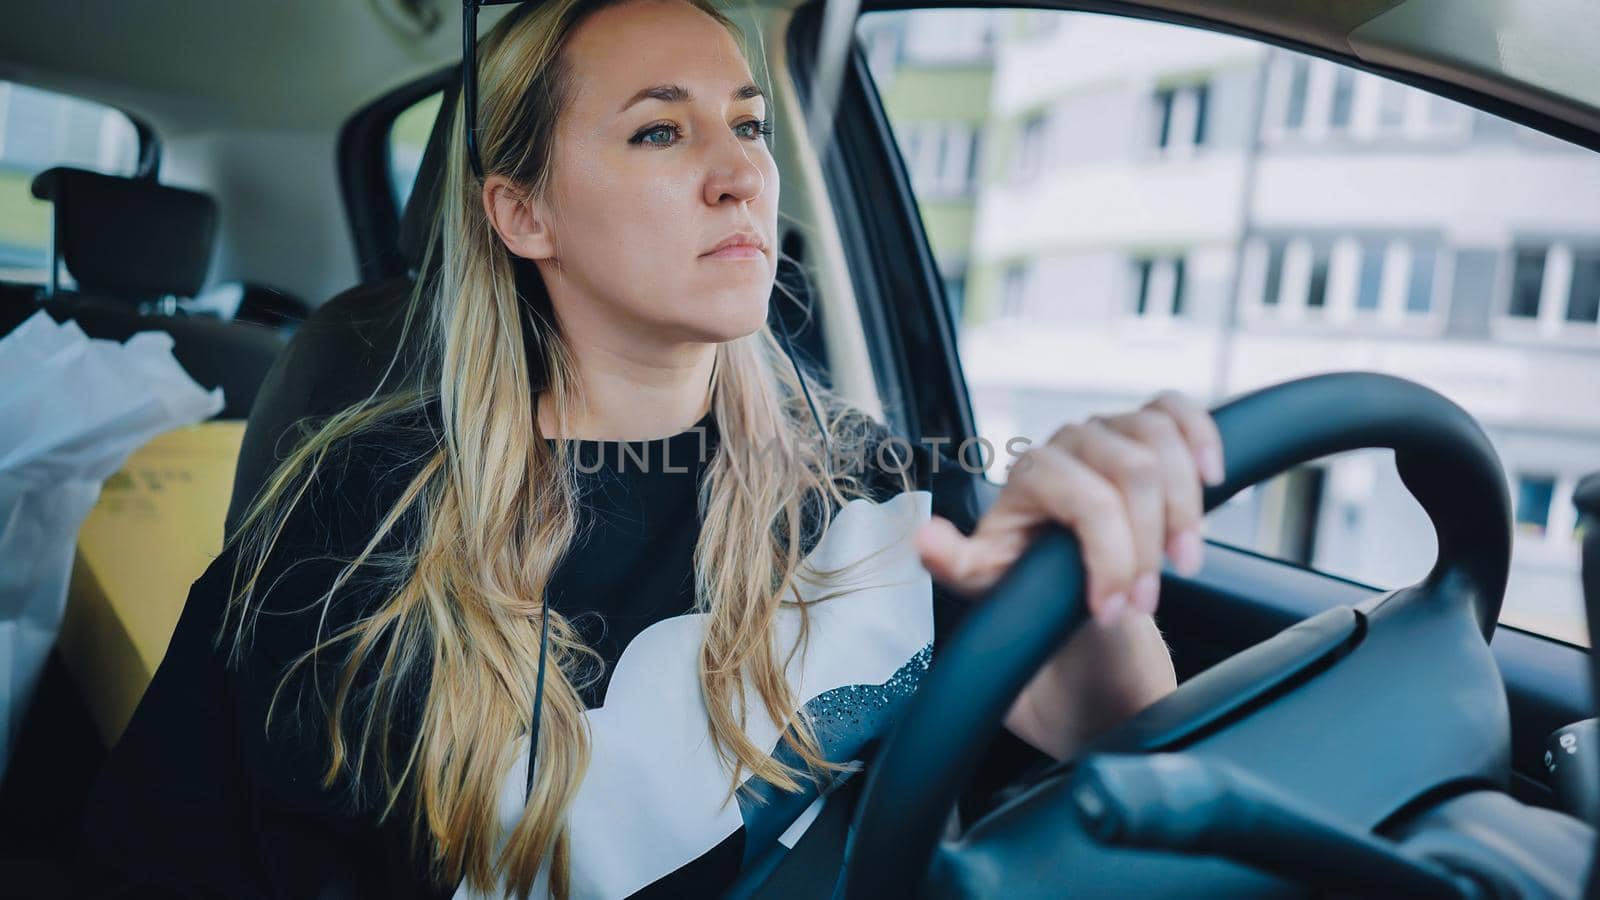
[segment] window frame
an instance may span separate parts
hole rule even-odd
[[[388,138],[395,119],[414,104],[435,93],[446,90],[459,79],[459,65],[452,63],[409,81],[377,97],[352,114],[339,131],[337,154],[340,191],[358,265],[358,277],[363,284],[406,274],[408,267],[398,244],[403,210],[396,204],[391,188]]]
[[[839,82],[833,135],[820,164],[867,338],[868,352],[880,391],[888,425],[915,441],[927,436],[952,439],[955,445],[976,434],[970,400],[956,349],[955,328],[941,278],[892,129],[852,21],[850,50]],[[785,37],[798,101],[811,104],[822,11],[819,4],[808,4],[797,11]],[[897,266],[884,265],[884,259],[901,261]],[[862,14],[880,7],[863,7]]]

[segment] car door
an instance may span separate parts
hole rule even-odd
[[[1043,440],[1053,427],[1173,386],[1213,403],[1252,387],[1331,368],[1384,369],[1433,386],[1479,415],[1506,464],[1517,515],[1517,550],[1501,625],[1492,642],[1511,704],[1515,788],[1524,801],[1554,804],[1544,779],[1544,742],[1553,729],[1589,715],[1587,631],[1581,614],[1571,485],[1600,458],[1600,410],[1578,387],[1600,359],[1600,204],[1586,185],[1600,184],[1600,141],[1592,122],[1533,102],[1525,84],[1487,91],[1460,65],[1432,58],[1427,79],[1407,70],[1406,50],[1389,41],[1383,67],[1331,49],[1362,20],[1340,23],[1281,6],[1249,18],[1233,4],[1209,22],[1191,2],[1183,16],[1133,4],[1114,4],[1117,13],[1000,8],[863,10],[839,89],[834,133],[822,165],[891,420],[911,437],[973,452],[996,493],[1013,439]],[[1432,560],[1432,533],[1383,453],[1368,452],[1304,467],[1246,492],[1208,517],[1207,565],[1190,580],[1164,573],[1159,621],[1183,680],[1319,611],[1412,583]],[[812,97],[820,8],[800,11],[788,36],[801,97]]]

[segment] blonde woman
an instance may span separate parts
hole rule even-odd
[[[483,177],[469,165],[460,112],[439,224],[443,258],[412,301],[430,352],[416,379],[329,419],[277,470],[227,549],[193,587],[165,660],[99,781],[85,831],[84,892],[131,886],[202,896],[715,896],[753,860],[794,844],[854,760],[865,759],[961,609],[1000,577],[1043,523],[1066,522],[1083,542],[1094,620],[1047,662],[1005,719],[1010,750],[1053,759],[1174,688],[1173,666],[1152,620],[1163,553],[1181,570],[1198,567],[1201,481],[1221,478],[1220,442],[1210,417],[1182,396],[1165,393],[1138,410],[1066,427],[1019,458],[999,499],[980,519],[963,469],[922,449],[884,451],[885,429],[798,374],[765,324],[775,273],[779,174],[768,148],[767,107],[732,24],[705,0],[546,1],[516,7],[481,44],[477,130]]]

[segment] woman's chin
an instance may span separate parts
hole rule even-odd
[[[703,304],[697,304],[692,314],[693,327],[704,335],[704,340],[720,342],[737,339],[758,331],[765,323],[769,306],[770,288],[769,293],[754,297],[749,295],[735,296],[730,293],[719,296],[713,295],[705,297]]]
[[[731,316],[709,321],[703,321],[695,323],[700,334],[700,340],[710,343],[722,343],[743,338],[759,330],[765,322],[765,317],[759,314],[753,317]]]

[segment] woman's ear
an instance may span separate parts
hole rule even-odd
[[[531,260],[548,259],[554,257],[554,240],[542,204],[504,175],[495,174],[486,178],[483,190],[483,201],[486,214],[492,226],[513,255]]]

